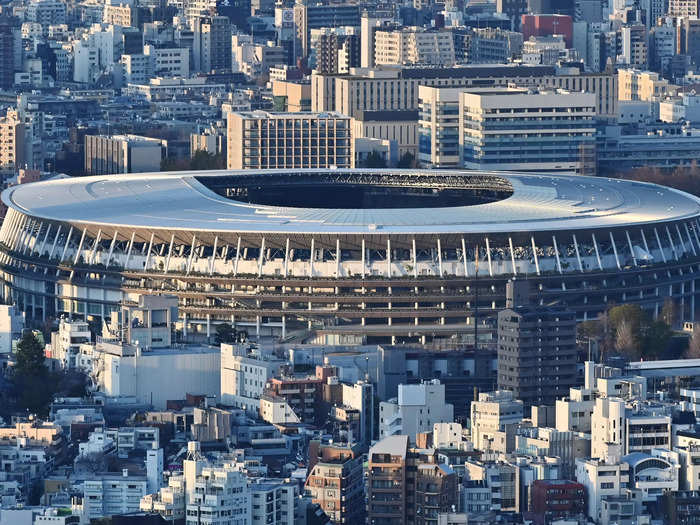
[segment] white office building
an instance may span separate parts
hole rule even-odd
[[[411,441],[415,443],[416,433],[431,431],[435,423],[453,421],[454,412],[453,405],[445,403],[445,387],[436,379],[431,381],[413,385],[399,384],[398,389],[398,398],[385,402],[380,402],[379,413],[379,439],[394,435],[408,435]]]
[[[595,130],[594,123],[596,98],[594,93],[574,93],[561,90],[539,91],[510,88],[487,88],[462,93],[459,118],[462,166],[469,169],[548,172],[553,173],[588,173],[595,165],[589,163],[594,143]]]
[[[257,415],[260,405],[260,400],[267,380],[276,375],[281,366],[285,365],[286,361],[280,359],[271,354],[266,354],[257,349],[248,349],[246,345],[221,344],[221,402],[225,405],[243,409]]]

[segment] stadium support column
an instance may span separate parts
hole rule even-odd
[[[555,234],[554,236],[553,234],[552,238],[555,256],[557,268],[559,274],[563,274],[562,270],[559,252]]]
[[[206,316],[206,332],[207,340],[209,340],[211,333],[211,316],[212,315],[208,314]]]
[[[534,236],[531,236],[531,242],[534,260],[535,265],[536,273],[539,277],[540,273],[540,270],[538,257],[536,244],[535,243]]]
[[[233,272],[235,277],[237,276],[239,260],[240,260],[241,242],[241,237],[239,236],[237,240],[236,254],[234,264]]]
[[[621,265],[619,259],[617,250],[612,231],[610,231],[609,234],[610,239],[618,270],[621,270]]]
[[[636,257],[632,243],[628,230],[625,230],[625,233],[628,244],[631,254],[633,262],[633,264],[636,268],[637,264],[637,260]]]
[[[282,338],[284,339],[286,336],[286,316],[284,315],[281,316],[282,332]]]
[[[174,241],[174,234],[171,234],[171,238],[164,268],[164,274],[167,274],[169,270],[169,266],[172,254],[172,252]]]
[[[215,235],[215,238],[212,252],[209,263],[209,275],[211,276],[213,273],[218,242],[218,235]],[[263,239],[263,247],[264,249],[264,237]],[[262,249],[261,250],[261,254],[262,254],[264,250]]]
[[[692,223],[692,231],[697,244],[699,249],[700,249],[700,237],[698,236],[697,229],[698,228],[697,223],[698,225],[697,221],[696,221]]]
[[[310,254],[309,263],[309,276],[313,278],[314,270],[315,248],[315,240],[313,237],[311,240]],[[311,294],[311,287],[309,291]]]
[[[674,243],[668,227],[667,225],[665,228],[671,248],[675,259],[679,261],[679,255]]]
[[[107,258],[105,262],[105,267],[107,267],[110,265],[111,259],[114,249],[118,235],[118,230],[115,230],[109,249]]]
[[[260,278],[262,274],[262,269],[264,261],[265,253],[265,237],[263,236],[261,241],[261,245],[260,250],[258,261],[258,269],[257,274],[258,278]],[[216,244],[216,239],[215,242]]]
[[[192,239],[190,252],[188,258],[186,268],[186,274],[189,275],[195,251],[196,237],[197,236],[193,235]]]
[[[511,258],[513,275],[517,275],[517,270],[515,262],[515,257],[513,245],[512,238],[510,235],[508,239]]]
[[[93,247],[89,256],[88,263],[88,264],[92,265],[98,248],[101,237],[102,232],[100,228],[95,239]]]
[[[83,244],[86,234],[86,228],[84,228],[76,251],[73,263],[75,266],[78,262],[78,258],[79,259]]]
[[[697,251],[694,243],[688,226],[687,223],[684,223],[684,227],[686,234],[687,238],[694,256],[697,256]]]
[[[644,246],[644,248],[647,253],[647,254],[651,255],[651,251],[650,251],[648,243],[646,237],[642,228],[640,228],[640,233]]]
[[[288,236],[285,241],[285,252],[284,257],[283,276],[285,280],[288,276],[289,252],[289,246],[290,242]],[[282,288],[282,293],[286,293],[286,287],[283,283]],[[283,302],[283,308],[286,306]]]
[[[336,261],[336,269],[335,273],[336,281],[340,276],[340,264],[341,260],[340,241],[338,237],[336,240],[336,251],[335,255]],[[335,285],[335,291],[336,297],[339,293],[339,287]],[[337,311],[339,307],[337,300],[336,302],[335,307]]]
[[[124,270],[128,269],[128,265],[133,248],[135,237],[135,232],[132,232],[131,237],[129,242],[126,256],[124,266]]]
[[[362,279],[365,279],[366,263],[366,246],[364,236],[361,241],[361,275]],[[361,293],[365,293],[364,291],[365,289],[363,285],[363,292]]]
[[[592,233],[592,240],[597,261],[599,269],[602,271],[603,267],[597,242],[596,237],[594,233]]]
[[[154,232],[152,232],[150,238],[148,245],[146,256],[146,260],[144,266],[144,271],[148,271],[149,264],[151,256],[152,248],[154,237]]]
[[[391,260],[391,247],[390,238],[387,238],[386,259],[386,267],[387,279],[391,279],[392,275]]]
[[[71,226],[67,235],[65,243],[63,249],[60,262],[61,262],[66,259],[65,258],[66,254],[73,231],[73,227]]]
[[[22,229],[16,245],[16,251],[23,254],[26,249],[27,239],[29,238],[33,223],[33,219],[25,219],[22,225]]]
[[[183,322],[182,320],[183,331],[182,329],[183,336],[186,340],[188,332],[187,327],[187,313],[183,312],[182,316]]]
[[[442,253],[441,246],[441,241],[439,237],[437,240],[438,263],[439,277],[442,278],[443,276]]]
[[[682,237],[678,223],[676,223],[675,226],[676,231],[679,239],[680,245],[680,249],[682,250],[683,254],[687,254],[688,252],[687,247],[686,247]]]
[[[573,235],[573,241],[579,269],[582,273],[584,270],[582,265],[582,261],[580,255],[579,247],[577,241],[576,235],[574,233]]]
[[[659,236],[657,228],[655,226],[654,231],[655,237],[664,263],[667,263],[667,260],[664,249],[660,240],[660,236]]]
[[[51,249],[49,253],[49,258],[50,260],[53,256],[62,230],[62,225],[59,225],[53,241]]]
[[[490,276],[493,277],[493,270],[492,265],[491,254],[490,245],[488,237],[485,237],[485,241],[487,258],[489,273]]]
[[[41,256],[43,255],[44,249],[50,233],[53,224],[49,223],[44,237],[42,242],[39,248],[38,255]]]
[[[464,273],[465,277],[468,277],[468,265],[467,254],[466,245],[464,237],[462,237],[461,240],[462,257],[463,263]]]

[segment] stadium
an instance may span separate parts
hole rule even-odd
[[[598,316],[608,305],[634,302],[657,315],[668,296],[677,302],[685,319],[695,318],[696,281],[700,272],[700,200],[683,192],[649,184],[595,177],[453,171],[316,169],[312,170],[180,172],[67,178],[11,187],[1,195],[8,212],[0,230],[0,265],[3,299],[14,302],[36,321],[63,315],[97,319],[107,316],[121,301],[134,302],[143,294],[168,293],[179,297],[182,336],[211,335],[216,325],[226,321],[253,334],[291,337],[290,333],[313,333],[317,342],[422,342],[446,339],[468,342],[474,335],[474,324],[490,318],[505,305],[505,283],[513,277],[531,280],[532,299],[545,305],[564,300],[581,321]]]

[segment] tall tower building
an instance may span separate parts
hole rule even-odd
[[[554,405],[557,399],[568,395],[570,387],[575,386],[576,372],[576,340],[575,336],[576,318],[573,312],[562,306],[549,306],[535,305],[530,302],[528,281],[512,280],[507,283],[506,292],[506,309],[498,314],[498,390],[512,390],[516,399],[521,399],[526,407],[534,405]]]
[[[206,73],[216,70],[230,70],[232,66],[232,36],[230,20],[224,16],[196,17],[193,23],[194,40],[193,44],[194,70]]]
[[[20,37],[16,18],[0,15],[0,89],[9,89],[13,87],[14,83],[14,75],[16,67],[15,61],[16,47],[16,38]]]

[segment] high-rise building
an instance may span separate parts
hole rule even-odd
[[[0,15],[0,89],[10,89],[14,84],[14,75],[16,66],[15,61],[15,52],[17,40],[21,38],[18,25],[18,20],[12,17]]]
[[[439,168],[459,167],[461,163],[459,141],[459,112],[460,98],[463,88],[445,88],[425,86],[418,86],[419,106],[418,135],[419,147],[418,160],[421,166]]]
[[[360,445],[350,445],[339,443],[328,444],[317,441],[311,441],[309,448],[309,473],[304,487],[311,497],[313,502],[318,504],[333,524],[350,523],[364,523],[365,519],[363,461],[364,457],[360,452]]]
[[[562,306],[542,306],[529,303],[529,282],[512,280],[507,283],[506,298],[506,309],[498,314],[498,389],[512,391],[516,398],[522,400],[525,406],[540,405],[554,405],[556,400],[567,395],[570,388],[575,385],[577,370],[577,357],[575,329],[576,325],[575,314]]]
[[[350,137],[350,118],[336,113],[272,113],[260,111],[248,112],[230,113],[228,119],[228,169],[306,168],[351,167]]]
[[[232,38],[231,26],[229,18],[224,16],[211,16],[194,18],[193,27],[194,38],[193,46],[194,70],[207,73],[222,70],[231,70],[232,64]]]
[[[347,28],[324,28],[311,30],[311,43],[315,58],[315,70],[326,74],[347,73],[351,67],[360,67],[360,37],[358,28],[349,27]]]
[[[457,481],[455,472],[447,465],[437,463],[435,452],[431,449],[413,449],[409,447],[408,436],[397,435],[385,438],[374,445],[369,451],[367,488],[368,492],[368,522],[377,525],[386,525],[400,523],[419,525],[434,523],[438,513],[451,511],[457,503]]]

